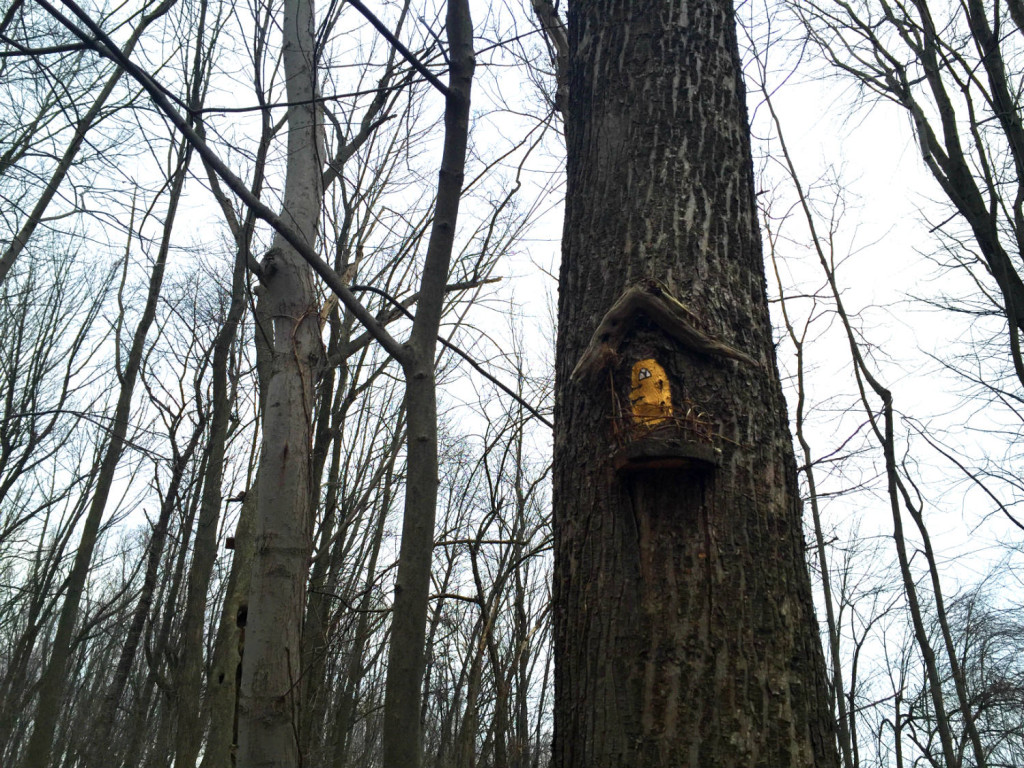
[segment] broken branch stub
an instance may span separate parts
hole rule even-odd
[[[589,344],[571,374],[571,380],[578,381],[589,375],[600,371],[617,358],[618,348],[640,313],[644,313],[668,335],[689,351],[714,357],[725,357],[756,368],[761,365],[750,356],[707,334],[696,326],[697,318],[684,304],[670,294],[665,287],[655,280],[648,279],[627,289],[605,314],[593,335]]]

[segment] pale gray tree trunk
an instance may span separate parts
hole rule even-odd
[[[301,629],[312,535],[310,500],[313,392],[323,355],[312,271],[294,246],[278,235],[263,261],[259,302],[270,323],[256,332],[267,334],[272,345],[263,416],[263,449],[259,471],[254,553],[239,705],[238,764],[244,768],[295,768],[299,763],[297,710],[300,700]],[[288,152],[282,216],[311,250],[316,242],[322,195],[323,152],[317,102],[317,67],[312,0],[286,0],[283,19],[283,53],[288,109]]]

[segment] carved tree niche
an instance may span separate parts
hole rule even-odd
[[[753,359],[702,331],[698,319],[661,284],[652,280],[646,280],[626,290],[604,316],[572,375],[576,380],[608,370],[610,392],[610,416],[614,441],[612,463],[616,471],[623,473],[665,469],[711,473],[721,460],[713,418],[687,393],[682,371],[673,369],[669,360],[697,363],[696,356],[709,356],[735,360],[744,365],[758,366]]]

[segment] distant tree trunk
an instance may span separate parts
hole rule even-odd
[[[311,490],[310,504],[315,509],[320,500],[322,486],[326,488],[323,518],[320,526],[317,553],[311,570],[303,633],[303,647],[302,654],[304,715],[302,719],[300,739],[305,759],[313,761],[323,748],[326,712],[331,695],[331,686],[327,683],[330,601],[325,590],[331,557],[331,543],[335,529],[342,458],[342,436],[346,414],[345,399],[348,380],[347,360],[340,363],[336,383],[334,367],[326,370],[320,382],[313,454],[313,476],[315,483]],[[327,353],[328,359],[336,359],[348,341],[351,325],[344,323],[336,311],[329,316],[330,332]],[[329,453],[331,460],[325,483],[322,477]],[[345,264],[335,263],[336,272],[344,273]]]
[[[804,551],[795,462],[774,356],[754,202],[752,165],[732,6],[724,0],[628,0],[617,4],[576,2],[569,6],[568,184],[560,288],[556,373],[554,638],[555,650],[554,765],[558,768],[744,766],[837,767],[834,730]],[[572,376],[602,318],[628,287],[646,282],[647,290],[676,297],[689,311],[671,302],[676,326],[652,310],[637,313],[593,341],[604,355]],[[640,360],[657,360],[673,393],[667,421],[656,422],[649,411],[630,412]],[[685,446],[658,461],[620,452],[627,443],[651,456],[657,435],[674,436]]]
[[[235,342],[238,327],[245,308],[246,269],[244,253],[240,252],[236,257],[228,312],[214,342],[211,368],[212,380],[212,400],[209,404],[210,432],[206,447],[207,460],[203,481],[203,488],[194,542],[193,557],[189,572],[181,636],[182,642],[176,688],[176,764],[190,767],[196,764],[204,730],[200,703],[203,673],[204,634],[208,591],[217,551],[217,533],[222,503],[222,482],[232,405],[228,387],[228,367],[230,351]]]
[[[183,518],[179,528],[181,540],[177,544],[177,552],[170,552],[156,604],[162,607],[158,621],[155,616],[143,644],[149,669],[136,699],[135,710],[124,718],[123,757],[118,764],[128,768],[153,763],[155,754],[170,753],[165,743],[168,733],[165,701],[170,689],[165,676],[172,631],[179,608],[179,596],[184,579],[188,548],[188,534],[192,529],[197,511],[199,492],[193,483],[188,498],[183,500],[177,513]],[[200,475],[205,464],[205,459],[200,459]]]
[[[421,692],[425,663],[425,641],[438,484],[437,419],[435,364],[437,340],[452,252],[464,176],[469,124],[470,98],[475,61],[471,15],[468,0],[449,0],[446,19],[450,71],[445,114],[445,136],[434,215],[424,265],[416,314],[402,363],[406,383],[407,445],[407,478],[401,543],[392,616],[392,633],[385,689],[383,736],[383,768],[418,768],[422,760],[421,725]]]
[[[33,730],[24,757],[25,768],[44,768],[50,764],[50,754],[66,684],[66,674],[73,636],[80,605],[108,498],[125,445],[134,390],[144,360],[147,337],[156,315],[176,212],[187,174],[192,151],[184,142],[179,147],[178,166],[172,179],[160,248],[151,272],[146,303],[134,333],[123,371],[118,371],[120,386],[108,442],[100,465],[95,488],[67,584],[67,591],[61,610],[49,660],[40,682],[40,689]]]
[[[128,626],[128,631],[123,640],[113,678],[100,703],[101,715],[97,718],[98,726],[95,733],[90,736],[90,748],[89,766],[116,765],[114,757],[121,745],[113,737],[121,703],[143,634],[144,627],[151,614],[171,518],[179,500],[179,488],[186,469],[198,445],[204,429],[201,424],[196,426],[184,452],[175,451],[169,483],[146,550],[146,566],[140,592]]]
[[[396,459],[404,434],[402,428],[404,420],[404,414],[399,420],[385,471],[376,519],[373,525],[363,591],[357,611],[356,623],[348,655],[349,659],[336,696],[335,709],[334,745],[331,764],[334,768],[344,768],[347,764],[348,752],[362,680],[369,666],[365,662],[365,649],[374,627],[371,623],[374,585],[378,577],[377,562],[392,498]]]
[[[300,699],[301,626],[312,541],[312,516],[310,504],[313,393],[323,356],[312,270],[293,246],[278,234],[264,260],[259,310],[271,321],[255,331],[268,337],[272,361],[267,372],[263,419],[263,448],[259,472],[254,551],[239,706],[238,763],[243,768],[296,768],[299,764],[297,711]],[[312,0],[286,0],[283,21],[283,55],[288,107],[288,143],[283,215],[311,249],[316,243],[321,202],[324,153],[317,95],[317,46],[314,34],[314,13]]]

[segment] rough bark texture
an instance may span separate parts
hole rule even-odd
[[[805,561],[794,457],[774,356],[755,208],[747,123],[731,5],[723,0],[628,0],[611,3],[576,2],[569,7],[570,43],[567,206],[560,289],[555,452],[555,628],[556,684],[554,762],[556,766],[825,767],[838,765],[823,663]],[[646,357],[657,359],[669,374],[673,403],[695,402],[709,417],[720,453],[718,466],[616,472],[611,464],[616,445],[612,402],[629,402],[631,366]],[[685,348],[648,317],[640,316],[605,369],[575,381],[569,378],[603,316],[627,287],[656,279],[691,310],[705,333],[758,361],[755,366]]]

